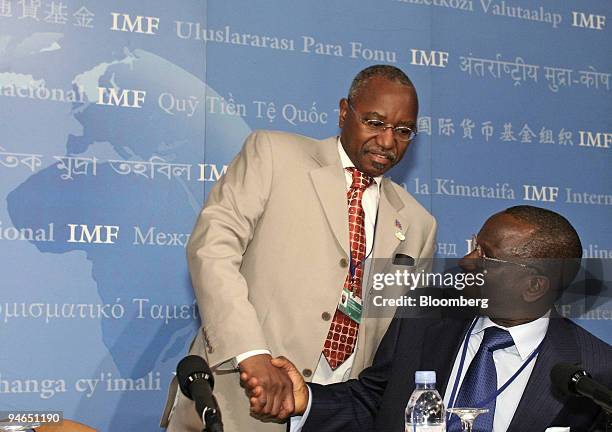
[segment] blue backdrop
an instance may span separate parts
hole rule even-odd
[[[337,105],[357,71],[374,63],[391,63],[405,70],[414,81],[420,96],[419,135],[392,176],[434,214],[439,222],[438,257],[463,256],[469,238],[489,215],[511,205],[526,203],[551,208],[567,216],[581,233],[586,257],[612,259],[612,101],[609,82],[612,71],[611,4],[608,0],[556,1],[497,0],[269,1],[186,1],[0,0],[0,272],[3,280],[0,313],[0,409],[56,409],[105,431],[155,430],[172,373],[200,322],[188,277],[184,247],[205,196],[240,147],[245,136],[254,129],[279,129],[321,138],[337,134]],[[609,301],[579,323],[611,342]]]

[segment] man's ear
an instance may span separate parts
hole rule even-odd
[[[537,301],[544,297],[550,290],[550,281],[548,277],[541,275],[529,276],[528,287],[523,293],[523,300],[528,303],[532,303]]]
[[[339,128],[343,128],[345,120],[349,110],[348,101],[346,98],[342,98],[339,102]]]

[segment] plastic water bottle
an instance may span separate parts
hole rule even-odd
[[[435,371],[416,371],[415,377],[416,388],[412,394],[405,409],[405,432],[446,432],[445,410],[443,401],[439,393],[435,388],[436,382],[436,375]]]

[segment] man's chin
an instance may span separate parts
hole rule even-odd
[[[365,166],[363,171],[369,175],[373,177],[376,177],[382,175],[388,171],[392,166],[392,164],[384,164],[377,162],[372,161],[371,163]]]

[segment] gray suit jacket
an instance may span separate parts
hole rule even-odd
[[[189,352],[204,356],[216,372],[215,393],[221,409],[226,432],[283,430],[284,426],[263,423],[250,417],[247,398],[239,384],[239,374],[234,370],[224,370],[229,360],[246,351],[267,348],[275,355],[286,355],[302,371],[316,368],[330,323],[326,318],[335,311],[347,270],[349,251],[346,181],[338,153],[335,136],[321,141],[287,133],[258,131],[248,137],[243,148],[230,165],[225,175],[212,189],[196,224],[188,246],[188,259],[193,285],[203,322]],[[434,252],[436,224],[434,219],[408,192],[385,177],[382,182],[373,250],[373,257],[388,258],[400,253],[417,258],[431,258]],[[377,347],[391,320],[391,316],[383,319],[366,319],[361,326],[352,377],[371,364]],[[180,395],[169,430],[202,430],[192,405]],[[177,388],[173,382],[162,423],[164,427]],[[406,239],[396,235],[399,225]]]

